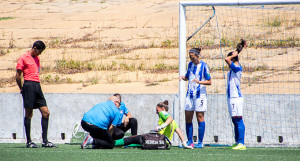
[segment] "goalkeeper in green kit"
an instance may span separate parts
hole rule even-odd
[[[185,141],[184,137],[179,127],[175,121],[170,115],[167,111],[168,111],[168,102],[166,99],[164,102],[160,102],[156,107],[156,112],[159,116],[159,120],[158,122],[159,126],[156,127],[156,131],[158,131],[158,133],[162,134],[169,138],[169,140],[171,140],[173,136],[173,135],[175,131],[178,135],[182,143],[182,146],[187,149],[193,149],[193,147],[187,145]],[[136,136],[132,136],[118,140],[115,141],[115,146],[124,146],[132,144],[141,144],[142,142],[142,138],[141,140],[142,135],[134,135]]]

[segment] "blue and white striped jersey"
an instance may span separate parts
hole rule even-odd
[[[211,78],[208,65],[202,61],[199,61],[201,62],[197,65],[196,66],[193,62],[189,62],[187,72],[185,76],[189,80],[188,83],[187,97],[189,96],[191,99],[196,98],[200,98],[200,95],[206,95],[206,86],[192,81],[192,80],[197,79],[200,81],[210,80]]]
[[[239,63],[239,65],[236,65],[232,62],[231,61],[230,70],[227,76],[227,94],[228,98],[232,98],[243,97],[240,89],[240,85],[242,73],[242,67]]]

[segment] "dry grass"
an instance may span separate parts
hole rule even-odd
[[[22,2],[30,9],[31,13],[24,9],[19,9],[9,2],[0,2],[18,10],[11,12],[2,7],[6,17],[12,18],[0,18],[0,23],[3,27],[1,32],[3,37],[0,41],[0,51],[1,69],[10,72],[14,71],[17,58],[31,47],[33,41],[40,39],[46,42],[47,48],[41,56],[42,63],[41,78],[44,85],[62,84],[81,84],[80,90],[89,86],[95,86],[101,84],[123,84],[142,83],[148,87],[158,86],[170,82],[176,82],[178,78],[179,63],[178,48],[178,16],[177,1],[166,1],[162,2],[157,0],[153,2],[143,1],[126,2],[94,1],[73,1],[58,3],[54,1],[36,3],[32,1]],[[228,7],[217,9],[221,40],[215,25],[215,18],[210,22],[187,44],[187,48],[196,47],[202,47],[202,58],[209,66],[215,83],[208,89],[211,93],[224,93],[225,76],[224,72],[228,71],[228,67],[224,63],[222,59],[234,48],[241,38],[245,38],[248,42],[248,47],[240,57],[245,74],[243,90],[247,92],[248,87],[268,80],[272,76],[263,74],[270,73],[276,74],[280,70],[286,75],[299,69],[299,51],[295,52],[295,48],[300,47],[299,38],[299,16],[286,12],[279,16],[267,10],[262,18],[261,11],[243,11],[237,8],[230,8],[232,15],[225,15]],[[1,88],[15,85],[13,76],[0,77]],[[70,5],[65,8],[67,12],[56,10],[59,4]],[[116,11],[120,8],[128,8],[131,12],[126,12],[121,15]],[[49,18],[49,20],[38,19],[33,16],[35,14]],[[31,25],[24,20],[28,17],[33,23],[41,26]],[[136,8],[145,8],[145,12],[137,11]],[[202,11],[211,14],[211,9],[206,9]],[[70,12],[77,16],[71,16],[65,13]],[[23,25],[25,29],[18,28],[19,24]],[[80,4],[82,8],[73,7]],[[194,28],[199,27],[200,21]],[[42,9],[37,9],[37,5]]]

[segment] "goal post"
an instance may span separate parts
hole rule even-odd
[[[243,67],[243,74],[241,84],[242,92],[244,96],[244,119],[246,127],[245,143],[249,146],[277,146],[300,147],[300,29],[300,16],[300,0],[205,0],[203,1],[179,1],[179,76],[185,75],[187,64],[190,61],[187,54],[188,50],[193,47],[201,47],[202,58],[209,66],[211,73],[213,85],[207,87],[208,99],[208,110],[205,115],[206,125],[207,126],[204,139],[204,144],[208,144],[229,145],[234,143],[231,120],[228,114],[226,94],[226,75],[229,69],[224,62],[224,58],[228,53],[234,49],[241,38],[245,39],[248,43],[248,47],[241,52],[241,63]],[[180,80],[179,85],[179,108],[176,112],[179,118],[176,120],[185,134],[185,124],[184,105],[187,87],[186,82]],[[197,136],[196,118],[194,116],[194,135]]]

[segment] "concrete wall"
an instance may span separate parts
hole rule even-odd
[[[246,136],[245,141],[248,146],[300,146],[300,95],[244,95],[244,120],[246,128]],[[50,112],[50,120],[49,124],[48,137],[50,141],[61,143],[66,143],[71,140],[74,124],[80,121],[84,113],[86,112],[97,103],[106,101],[111,94],[82,94],[46,93],[45,96]],[[155,111],[156,104],[165,100],[169,100],[170,113],[181,128],[185,137],[185,130],[184,111],[183,107],[179,109],[178,95],[174,94],[124,94],[121,99],[129,109],[133,116],[137,118],[139,123],[138,132],[140,134],[149,132],[150,129],[154,129],[157,125],[158,117]],[[204,143],[229,144],[234,142],[231,119],[228,115],[226,96],[221,94],[208,95],[208,110],[205,115],[206,127]],[[17,93],[0,93],[0,142],[25,142],[25,134],[23,126],[23,109],[22,96]],[[35,110],[31,124],[31,138],[37,142],[41,142],[41,115],[39,110]],[[197,136],[198,128],[198,123],[194,117],[194,135]],[[176,134],[173,140],[175,145],[179,145],[179,140]],[[283,136],[283,143],[278,143],[278,136]],[[12,139],[12,133],[16,133],[18,139]],[[257,141],[257,136],[261,136],[262,140],[259,144]],[[65,140],[61,140],[61,133],[65,133]],[[214,136],[218,136],[218,142],[214,142]]]
[[[69,142],[72,136],[74,124],[80,121],[85,113],[97,103],[106,101],[112,94],[82,94],[46,93],[45,96],[50,113],[50,119],[48,131],[48,136],[49,140],[56,140],[62,142]],[[0,129],[0,142],[24,142],[25,134],[23,126],[23,117],[24,113],[22,96],[17,93],[0,93],[0,120],[1,124]],[[169,100],[170,105],[170,113],[173,114],[173,99],[174,95],[166,94],[159,95],[143,94],[136,95],[130,94],[122,95],[122,100],[126,105],[134,117],[137,118],[139,125],[138,132],[139,134],[148,132],[156,127],[158,120],[155,107],[156,107],[157,103],[161,102],[165,100]],[[41,115],[39,110],[34,110],[33,117],[31,123],[31,136],[33,140],[41,140]],[[12,140],[12,133],[16,133],[17,137],[17,140]],[[65,141],[61,141],[61,133],[65,133]]]

